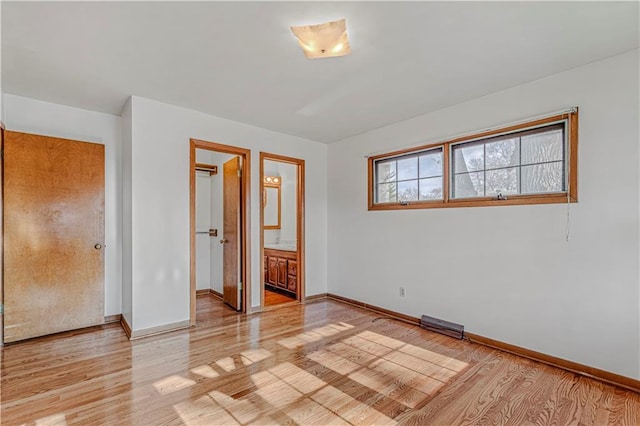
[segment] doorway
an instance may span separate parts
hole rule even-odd
[[[247,312],[250,284],[249,246],[250,188],[250,151],[245,149],[191,138],[190,171],[190,293],[190,324],[195,325],[196,303],[196,295],[209,293],[221,298],[230,309],[241,312]]]
[[[268,309],[275,306],[279,307],[302,302],[305,294],[304,205],[305,201],[304,194],[305,161],[301,159],[260,152],[261,232],[261,262],[262,266],[261,305],[262,309]]]

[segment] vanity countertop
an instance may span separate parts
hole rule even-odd
[[[277,244],[265,244],[264,247],[265,249],[269,249],[286,251],[290,251],[295,252],[297,249],[296,244],[290,243],[279,243]]]

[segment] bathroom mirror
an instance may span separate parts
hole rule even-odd
[[[264,215],[264,229],[281,229],[281,178],[276,176],[265,176],[264,181],[263,203]]]

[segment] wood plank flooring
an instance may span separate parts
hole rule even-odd
[[[129,342],[118,324],[51,336],[6,346],[1,351],[1,425],[42,424],[238,425],[245,424],[458,425],[506,424],[519,425],[640,425],[640,395],[486,347],[446,337],[336,301],[322,300],[247,316],[235,313],[217,298],[207,295],[197,299],[197,327]]]
[[[296,300],[295,298],[273,291],[266,289],[265,288],[264,306],[273,306],[285,303],[295,302]]]

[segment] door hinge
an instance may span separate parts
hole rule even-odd
[[[243,171],[239,170],[238,169],[237,174],[239,178],[242,177],[242,172]]]

